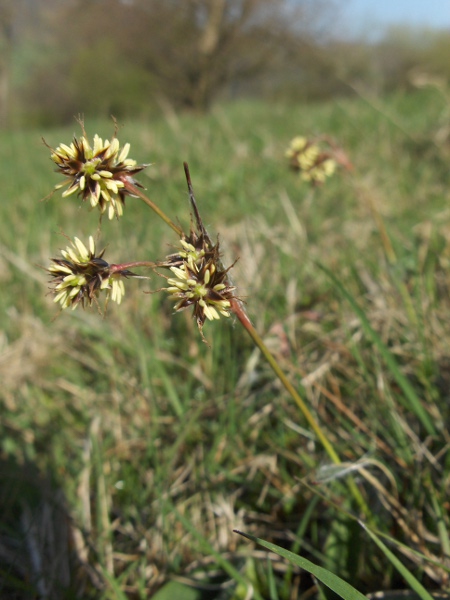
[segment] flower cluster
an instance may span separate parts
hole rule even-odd
[[[75,237],[73,242],[66,249],[61,251],[62,258],[51,258],[53,264],[46,270],[52,277],[53,291],[55,295],[54,302],[59,303],[62,309],[70,307],[74,309],[80,304],[84,307],[86,302],[90,306],[102,290],[107,290],[107,297],[119,304],[125,292],[122,277],[133,275],[131,272],[123,270],[115,270],[102,258],[104,250],[96,254],[94,238],[90,235],[89,242],[89,250],[81,240]]]
[[[89,143],[83,130],[83,135],[79,139],[74,138],[70,146],[62,144],[52,151],[51,158],[57,166],[57,170],[67,178],[67,182],[56,186],[55,190],[67,185],[70,185],[62,194],[64,198],[76,192],[82,197],[83,201],[89,201],[92,207],[97,206],[103,214],[108,209],[108,219],[122,215],[126,194],[131,195],[126,187],[126,183],[136,186],[143,187],[131,177],[145,168],[149,165],[137,165],[136,161],[127,157],[131,146],[127,144],[121,149],[118,139],[114,135],[111,141],[107,140],[103,141],[98,135],[94,135],[93,146]]]
[[[231,267],[224,269],[221,262],[219,244],[211,245],[203,234],[198,235],[192,231],[190,236],[180,240],[181,247],[178,252],[167,257],[167,261],[164,265],[172,271],[174,277],[167,277],[168,287],[163,289],[168,292],[175,303],[175,310],[180,311],[191,306],[195,307],[193,314],[201,334],[203,326],[206,320],[217,320],[220,316],[229,317],[232,300],[236,298],[234,294],[235,287],[230,284],[228,272]]]
[[[63,251],[61,258],[51,258],[52,264],[47,270],[52,277],[51,288],[54,295],[54,302],[59,303],[62,309],[97,304],[100,293],[105,289],[107,297],[120,304],[124,293],[123,277],[139,277],[134,273],[127,271],[127,267],[167,268],[171,271],[170,275],[162,275],[167,281],[167,287],[163,288],[175,302],[175,311],[180,311],[191,306],[201,334],[205,320],[218,320],[221,316],[228,317],[242,303],[234,294],[235,288],[231,283],[228,273],[221,261],[219,242],[213,243],[202,223],[194,198],[187,165],[185,165],[191,202],[194,210],[196,228],[192,222],[189,235],[185,234],[181,228],[174,224],[147,198],[139,192],[140,197],[180,236],[180,244],[176,252],[167,257],[163,262],[138,261],[120,264],[109,264],[103,258],[104,251],[97,254],[94,241],[91,236],[87,247],[77,238]],[[108,209],[109,218],[122,215],[125,196],[138,193],[135,186],[142,187],[131,177],[148,165],[138,166],[135,161],[127,158],[130,147],[128,143],[121,149],[115,134],[110,142],[95,135],[92,146],[88,141],[82,122],[82,128],[82,136],[74,139],[70,145],[60,144],[55,150],[51,148],[51,158],[58,167],[58,171],[66,177],[66,182],[55,189],[68,185],[63,197],[76,193],[103,213]]]
[[[302,136],[297,136],[291,142],[289,147],[286,152],[286,157],[290,160],[290,164],[293,169],[299,172],[302,179],[315,185],[322,184],[326,178],[332,175],[336,169],[337,163],[331,152],[325,152],[321,150],[318,144]]]

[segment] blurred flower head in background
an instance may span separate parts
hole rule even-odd
[[[303,136],[296,136],[291,141],[285,155],[289,160],[291,168],[299,173],[302,180],[317,186],[323,184],[325,180],[333,175],[339,164],[349,171],[353,168],[348,158],[343,150],[333,141],[324,136],[313,139],[309,139]]]

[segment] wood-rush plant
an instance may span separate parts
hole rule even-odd
[[[343,149],[333,140],[325,135],[321,135],[314,138],[307,138],[303,136],[297,136],[292,139],[285,153],[285,155],[289,162],[291,169],[298,173],[302,181],[309,183],[313,186],[319,186],[323,184],[327,178],[331,177],[339,166],[349,171],[353,169],[352,165]]]
[[[339,456],[302,398],[286,376],[254,327],[228,273],[233,266],[225,268],[222,262],[219,241],[213,241],[204,226],[196,202],[188,166],[184,165],[193,216],[189,233],[186,233],[143,193],[141,186],[133,177],[149,165],[140,165],[128,157],[130,144],[121,147],[115,131],[111,141],[104,140],[95,134],[92,146],[89,142],[82,122],[80,122],[83,136],[68,145],[62,144],[51,151],[51,158],[66,181],[54,189],[69,186],[63,193],[64,198],[75,194],[110,218],[123,216],[126,196],[140,197],[179,237],[179,249],[161,261],[136,261],[110,265],[104,258],[104,250],[98,253],[92,236],[87,246],[77,238],[62,252],[62,258],[53,258],[49,269],[54,299],[63,309],[96,304],[101,294],[120,304],[125,293],[124,279],[138,277],[131,269],[142,267],[152,268],[167,281],[167,286],[156,291],[165,291],[174,302],[176,312],[192,307],[201,336],[204,341],[203,328],[205,322],[235,315],[296,403],[333,463],[340,464]],[[369,511],[354,481],[350,477],[348,485],[363,514],[368,517]]]

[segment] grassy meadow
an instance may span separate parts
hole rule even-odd
[[[120,307],[111,301],[103,315],[94,307],[60,312],[48,291],[47,264],[71,238],[98,234],[100,216],[74,197],[43,200],[59,181],[41,137],[53,148],[81,133],[77,123],[63,129],[3,132],[0,141],[0,178],[3,198],[0,225],[0,430],[0,597],[190,600],[307,599],[336,597],[307,572],[233,532],[238,529],[288,549],[337,574],[363,593],[410,589],[406,577],[352,516],[360,517],[429,593],[448,591],[450,566],[449,513],[450,481],[450,102],[442,91],[430,88],[387,98],[353,98],[315,105],[286,105],[247,101],[217,107],[210,115],[169,115],[147,122],[123,122],[118,133],[120,143],[131,142],[131,158],[152,165],[138,177],[150,198],[187,231],[191,219],[182,162],[188,161],[200,210],[209,233],[220,236],[226,266],[239,258],[231,274],[254,325],[319,422],[343,464],[333,466],[298,409],[237,321],[223,319],[204,325],[205,345],[188,310],[177,315],[165,293],[149,293],[165,285],[165,280],[148,271],[149,279],[125,281],[126,295]],[[129,197],[121,220],[102,220],[99,241],[108,262],[163,259],[177,243],[176,236],[140,199]],[[290,170],[284,152],[294,135],[331,135],[347,153],[354,167],[350,173],[341,169],[321,187],[311,187]],[[113,121],[85,121],[88,135],[112,136]],[[348,489],[351,478],[367,506],[365,515]]]

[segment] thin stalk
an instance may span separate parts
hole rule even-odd
[[[294,400],[324,448],[331,460],[337,465],[341,464],[341,460],[304,401],[288,379],[256,330],[250,321],[240,301],[234,298],[231,302],[231,309],[250,336],[280,381]],[[356,501],[367,518],[371,517],[370,511],[354,480],[350,477],[347,482],[350,490]]]
[[[116,264],[109,264],[109,270],[111,274],[134,268],[140,267],[144,267],[153,268],[159,266],[159,262],[145,261],[135,261],[131,262]]]
[[[139,197],[176,233],[179,237],[183,237],[184,233],[181,227],[177,225],[155,204],[142,192],[139,189],[139,188],[129,182],[127,178],[124,177],[122,180],[126,189],[132,194]]]
[[[239,302],[234,299],[232,301],[232,310],[246,330],[273,370],[278,378],[292,397],[298,406],[332,461],[336,464],[340,464],[341,460],[328,439],[325,435],[304,401],[290,382],[267,347],[262,339],[259,335],[242,308]]]

